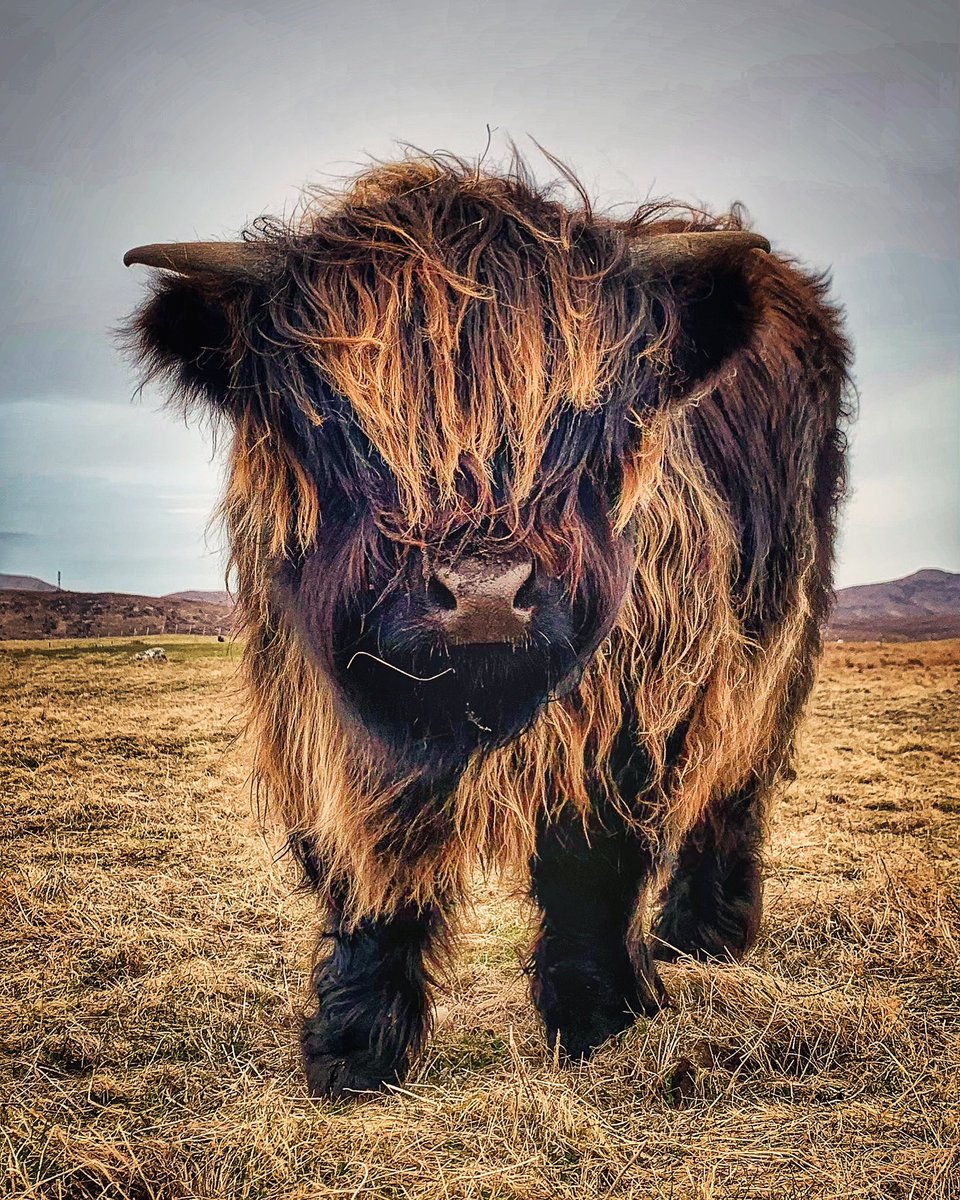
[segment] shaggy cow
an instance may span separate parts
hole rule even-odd
[[[124,261],[162,269],[130,332],[148,376],[162,375],[178,399],[223,419],[233,434],[224,509],[243,622],[259,785],[288,828],[291,846],[328,913],[301,1042],[310,1092],[334,1097],[401,1079],[429,1028],[431,975],[449,946],[449,918],[478,864],[528,870],[541,924],[531,956],[532,996],[550,1039],[566,1056],[582,1056],[667,1000],[653,960],[682,954],[740,958],[756,938],[761,908],[760,856],[769,794],[788,769],[794,729],[811,684],[828,604],[836,506],[843,490],[848,349],[825,286],[743,228],[742,217],[649,205],[618,221],[538,187],[518,162],[498,176],[450,159],[411,158],[361,175],[344,195],[314,197],[292,224],[262,219],[239,242],[150,245],[129,252]],[[660,891],[650,934],[644,932],[644,899]]]

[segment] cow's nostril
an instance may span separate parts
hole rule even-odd
[[[529,576],[521,585],[513,599],[513,607],[518,611],[527,613],[534,609],[537,603],[536,596],[537,588],[532,567]]]
[[[432,605],[443,611],[451,611],[456,609],[457,601],[452,591],[435,577],[431,577],[427,586],[427,596]]]

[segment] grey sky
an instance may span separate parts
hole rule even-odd
[[[438,0],[270,3],[41,2],[5,4],[4,58],[3,303],[0,361],[0,569],[63,579],[66,587],[154,592],[222,584],[217,536],[203,533],[219,487],[220,466],[203,434],[160,412],[156,393],[133,403],[134,375],[117,355],[109,335],[140,297],[146,272],[123,270],[122,252],[141,242],[230,235],[260,212],[290,210],[303,183],[354,172],[370,156],[391,157],[398,141],[475,156],[484,147],[486,123],[522,142],[529,133],[574,167],[601,204],[629,207],[650,195],[670,195],[719,207],[741,199],[773,243],[817,267],[830,267],[856,343],[861,406],[853,441],[853,494],[846,516],[838,576],[841,584],[893,577],[927,565],[960,570],[960,215],[956,4],[923,0],[781,0],[540,3],[521,0],[440,4]]]

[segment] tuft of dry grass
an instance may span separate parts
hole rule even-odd
[[[131,661],[131,643],[5,644],[0,653],[2,807],[0,821],[0,1195],[39,1199],[97,1197],[117,1200],[371,1198],[375,1200],[534,1200],[768,1197],[772,1200],[950,1200],[960,1196],[960,696],[960,642],[830,647],[803,735],[800,773],[778,808],[769,855],[766,917],[760,944],[744,965],[719,967],[683,962],[664,970],[674,1007],[609,1044],[582,1068],[559,1069],[541,1041],[520,970],[530,915],[492,882],[481,882],[440,1007],[437,1033],[412,1078],[391,1094],[352,1107],[305,1100],[294,1047],[315,915],[251,812],[234,690],[235,651],[206,639],[162,639],[171,662],[152,666]]]

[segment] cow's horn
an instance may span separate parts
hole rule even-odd
[[[737,230],[716,230],[699,232],[656,234],[647,238],[639,238],[636,244],[636,253],[644,264],[655,270],[666,270],[678,266],[709,265],[729,258],[736,253],[753,250],[770,251],[770,242],[759,234]]]
[[[128,267],[137,264],[166,269],[183,274],[203,273],[231,278],[256,276],[264,273],[262,250],[256,243],[223,241],[153,244],[133,248],[124,255],[123,264]]]

